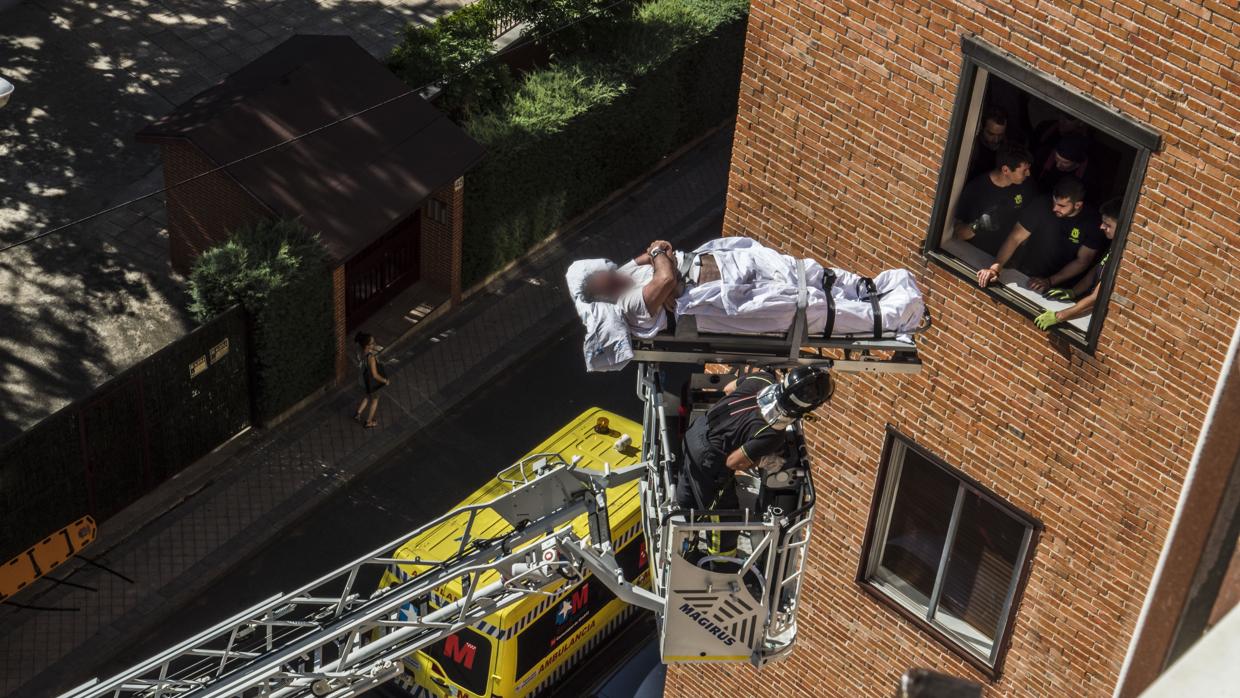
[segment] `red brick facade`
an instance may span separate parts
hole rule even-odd
[[[215,172],[173,189],[167,193],[166,202],[170,240],[170,256],[173,267],[179,274],[188,275],[194,260],[205,250],[226,239],[228,231],[271,217],[272,213],[224,172]],[[214,168],[215,164],[195,146],[187,142],[161,144],[165,184],[181,182]]]
[[[807,427],[817,466],[818,511],[795,652],[790,659],[759,671],[746,666],[671,668],[666,696],[678,698],[709,696],[891,696],[903,671],[918,665],[988,683],[989,696],[1104,696],[1112,694],[1240,306],[1240,244],[1235,215],[1240,208],[1237,12],[1235,3],[1149,0],[1064,5],[1022,2],[991,8],[951,0],[933,5],[866,0],[838,3],[754,0],[751,11],[725,225],[726,233],[759,237],[789,251],[869,273],[896,266],[915,270],[936,319],[921,343],[925,369],[920,375],[843,377],[825,419]],[[1162,134],[1163,149],[1152,156],[1120,265],[1110,308],[1094,356],[1049,340],[1025,318],[921,255],[955,98],[963,34],[973,34]],[[887,423],[1044,524],[1000,679],[991,683],[965,661],[861,590],[855,581]]]

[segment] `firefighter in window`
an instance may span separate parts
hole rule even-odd
[[[779,379],[772,372],[758,371],[745,374],[724,388],[725,395],[686,430],[680,479],[676,491],[677,506],[683,510],[737,510],[739,503],[734,478],[735,474],[748,470],[768,457],[784,454],[788,446],[785,429],[829,400],[833,391],[833,382],[827,370],[811,367],[796,367]],[[722,533],[710,546],[714,555],[734,555],[739,534],[733,531]],[[785,459],[772,459],[781,464]]]

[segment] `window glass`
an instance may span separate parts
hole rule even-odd
[[[880,564],[885,572],[903,581],[922,603],[927,603],[931,595],[951,519],[958,482],[948,474],[915,454],[907,454],[903,463],[901,476]]]
[[[952,626],[977,650],[988,653],[990,644],[994,641],[1012,580],[1018,573],[1018,560],[1024,537],[1024,526],[972,491],[966,491],[952,548],[948,560],[938,613],[956,622]]]

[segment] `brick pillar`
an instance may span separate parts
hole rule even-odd
[[[332,270],[333,322],[333,330],[336,348],[335,365],[336,382],[341,382],[346,378],[352,363],[349,356],[348,349],[346,306],[345,266],[342,264]]]
[[[455,305],[461,301],[461,266],[463,223],[463,178],[458,178],[454,183],[437,190],[428,199],[421,213],[421,232],[422,276],[425,281],[449,294],[451,303]]]
[[[449,214],[451,227],[450,251],[450,289],[451,303],[455,305],[460,303],[462,291],[461,285],[463,229],[464,189],[464,177],[458,177],[453,184]]]

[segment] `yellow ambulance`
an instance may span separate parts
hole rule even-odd
[[[563,581],[549,596],[533,595],[486,618],[484,622],[461,631],[405,659],[405,673],[397,683],[413,697],[525,698],[546,691],[637,611],[621,601],[589,573],[577,582]],[[580,456],[579,468],[603,471],[606,463],[615,468],[638,463],[641,425],[613,413],[593,407],[575,418],[519,461],[528,469],[544,454],[558,454],[567,463]],[[648,586],[649,572],[641,528],[639,486],[635,481],[608,490],[608,510],[617,559],[629,579]],[[397,559],[443,560],[458,552],[464,519],[451,519],[406,542],[394,555]],[[515,488],[509,477],[496,477],[461,502],[459,506],[487,502]],[[402,614],[423,614],[462,597],[461,583],[456,581],[438,588],[426,609],[403,608]],[[485,510],[474,524],[474,537],[499,537],[512,528],[496,514]],[[384,587],[424,570],[412,562],[391,567],[380,582]],[[588,528],[584,514],[572,523],[577,534],[585,536]],[[493,573],[478,580],[481,586],[497,580]]]

